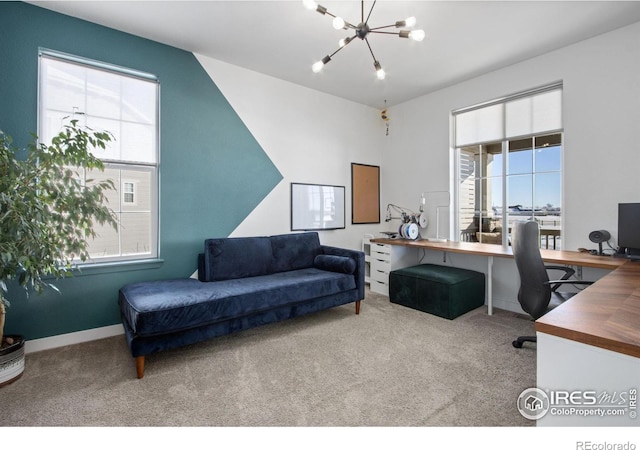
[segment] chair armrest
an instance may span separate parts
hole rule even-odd
[[[567,284],[580,285],[590,285],[594,283],[593,281],[575,280],[552,280],[544,283],[548,284],[552,286],[551,292],[555,292],[561,285]]]
[[[561,278],[561,280],[565,280],[575,274],[575,270],[573,268],[565,266],[545,265],[545,269],[550,270],[557,270],[565,272],[565,273]]]
[[[571,278],[575,274],[575,270],[573,268],[565,266],[549,265],[545,265],[545,270],[556,270],[564,272],[559,281],[567,280]],[[560,287],[560,283],[556,283],[552,287],[552,292],[554,292]]]

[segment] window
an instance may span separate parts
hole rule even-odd
[[[43,50],[40,54],[39,93],[39,137],[44,142],[48,142],[60,131],[65,118],[81,112],[75,117],[82,124],[96,130],[107,130],[115,137],[106,150],[97,150],[95,155],[102,159],[105,165],[105,172],[81,173],[85,184],[106,179],[112,179],[117,190],[107,192],[109,207],[116,213],[119,224],[117,230],[106,226],[96,228],[97,237],[90,241],[89,251],[92,263],[156,258],[158,254],[158,120],[159,86],[157,78],[151,75],[58,53]]]
[[[123,182],[123,203],[134,204],[135,202],[135,196],[134,198],[135,190],[135,184],[132,182]]]
[[[505,245],[509,244],[509,234],[513,221],[531,219],[539,221],[541,232],[541,247],[553,249],[561,249],[562,219],[562,131],[561,108],[562,84],[558,83],[453,112],[454,146],[456,154],[456,232],[460,240]]]

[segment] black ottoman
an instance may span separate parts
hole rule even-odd
[[[391,302],[449,319],[453,319],[467,312],[484,305],[485,301],[485,274],[466,269],[430,264],[419,265],[391,271],[389,277],[389,296]]]

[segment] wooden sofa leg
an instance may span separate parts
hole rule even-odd
[[[356,315],[358,315],[360,311],[360,305],[361,301],[359,300],[355,302],[355,311]]]
[[[144,374],[145,357],[143,356],[139,356],[137,357],[136,358],[136,362],[137,378],[139,379],[143,378]]]

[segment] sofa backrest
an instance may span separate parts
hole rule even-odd
[[[204,258],[201,281],[220,281],[230,279],[242,278],[313,267],[315,257],[322,253],[318,233],[314,232],[306,232],[263,237],[216,238],[205,240]]]
[[[205,281],[217,281],[263,275],[272,273],[272,255],[271,242],[268,237],[241,237],[239,238],[221,238],[205,240],[204,263]]]
[[[303,233],[298,233],[270,236],[273,255],[273,264],[272,268],[273,272],[281,272],[306,268],[314,266],[314,259],[321,251],[319,237],[317,232],[307,232]]]

